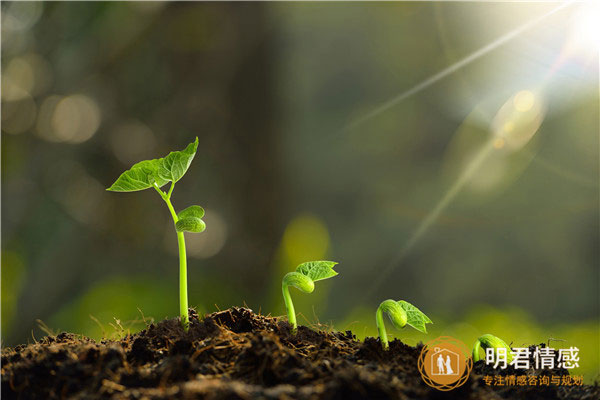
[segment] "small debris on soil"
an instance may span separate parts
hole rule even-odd
[[[144,330],[116,341],[97,341],[67,333],[45,338],[38,343],[2,349],[1,391],[3,399],[221,399],[425,399],[599,399],[600,393],[599,385],[569,386],[489,386],[483,380],[484,375],[568,375],[568,370],[495,370],[478,361],[465,385],[448,392],[442,392],[425,385],[417,368],[417,360],[423,345],[411,347],[398,340],[391,341],[389,351],[383,351],[378,339],[368,338],[361,343],[351,332],[322,332],[300,326],[296,335],[292,335],[290,326],[285,320],[253,314],[248,308],[233,308],[208,315],[202,320],[190,309],[190,329],[186,334],[180,326],[179,319],[171,319],[150,325]]]

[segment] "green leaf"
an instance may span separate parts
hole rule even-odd
[[[202,207],[197,205],[193,205],[193,206],[188,207],[178,213],[178,217],[179,219],[183,219],[191,217],[197,218],[201,218],[203,217],[205,213],[203,208]]]
[[[181,179],[188,169],[196,153],[198,145],[198,138],[196,137],[195,141],[187,146],[184,150],[172,152],[162,159],[162,161],[158,169],[158,175],[163,179],[175,183]]]
[[[128,170],[122,173],[116,181],[106,190],[118,192],[129,192],[143,190],[152,187],[155,183],[160,187],[164,186],[168,181],[161,178],[158,173],[159,166],[161,165],[161,159],[155,159],[151,160],[147,160],[136,163]]]
[[[338,263],[330,261],[311,261],[299,265],[296,269],[296,271],[310,278],[315,281],[326,279],[337,275],[338,273],[332,269]]]
[[[170,181],[174,183],[181,179],[188,169],[196,153],[198,145],[198,138],[196,137],[195,141],[187,146],[184,150],[169,153],[166,157],[162,158],[142,161],[135,164],[128,170],[123,173],[107,191],[128,192],[143,190],[151,187],[156,183],[160,188]]]
[[[177,232],[186,232],[199,233],[204,231],[206,227],[205,223],[199,218],[191,217],[178,220],[175,225]]]
[[[427,316],[416,307],[405,301],[401,300],[397,303],[406,311],[407,317],[407,324],[411,326],[417,330],[421,332],[426,333],[426,323],[433,323]]]

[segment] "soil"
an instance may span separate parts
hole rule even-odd
[[[475,364],[469,379],[463,386],[448,392],[442,392],[425,385],[418,371],[417,362],[423,344],[411,347],[398,340],[391,341],[389,351],[383,351],[378,339],[370,338],[359,342],[351,332],[326,332],[300,327],[296,335],[292,335],[289,324],[284,320],[255,314],[247,308],[233,308],[200,318],[190,309],[190,329],[186,334],[180,326],[179,319],[172,319],[149,325],[145,330],[116,341],[96,341],[70,333],[48,336],[37,343],[2,349],[1,391],[4,399],[245,399],[447,399],[599,399],[600,393],[599,384],[578,386],[519,386],[503,387],[486,385],[482,376],[497,374],[497,370],[485,366],[481,361]],[[522,375],[566,375],[568,370],[549,370],[518,370]],[[518,375],[517,371],[506,369],[501,374]]]

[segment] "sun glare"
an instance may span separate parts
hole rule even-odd
[[[591,55],[597,55],[600,48],[600,2],[595,1],[579,5],[573,16],[571,27],[569,46],[571,51],[579,53],[591,53]]]

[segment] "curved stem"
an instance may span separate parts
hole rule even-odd
[[[297,331],[297,325],[295,311],[290,294],[288,284],[284,281],[282,284],[282,291],[288,317],[288,321],[292,327],[292,332],[294,335]]]
[[[480,340],[477,340],[474,345],[472,353],[473,361],[476,362],[480,360],[480,354],[481,344]]]
[[[377,310],[376,313],[376,322],[379,333],[380,340],[383,348],[384,350],[388,350],[389,346],[385,327],[383,317],[383,313],[381,305]]]

